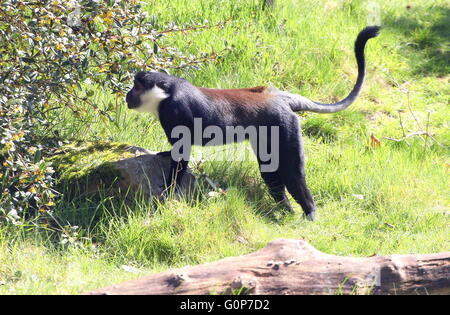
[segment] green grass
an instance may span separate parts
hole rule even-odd
[[[449,250],[449,179],[448,174],[450,134],[449,129],[450,113],[448,104],[450,63],[449,58],[450,8],[445,1],[380,1],[383,29],[380,37],[370,41],[367,48],[368,77],[361,97],[349,110],[331,115],[308,114],[301,116],[307,160],[307,179],[318,206],[318,219],[313,223],[305,221],[297,204],[295,216],[283,216],[277,212],[259,176],[256,163],[206,161],[201,164],[202,170],[227,190],[223,195],[208,197],[206,187],[202,199],[194,201],[170,200],[162,204],[150,204],[138,198],[132,205],[108,198],[62,200],[54,213],[63,226],[80,226],[76,235],[65,227],[66,245],[60,246],[40,233],[32,232],[25,225],[20,232],[0,227],[0,293],[47,294],[78,293],[170,268],[216,260],[228,256],[243,254],[259,249],[275,238],[304,238],[321,251],[333,254],[358,256],[436,252]],[[353,52],[353,40],[366,23],[365,1],[284,1],[271,12],[258,10],[258,1],[175,0],[170,1],[148,1],[147,11],[155,16],[162,30],[171,20],[180,26],[194,23],[228,21],[225,27],[168,35],[165,40],[187,53],[222,51],[227,46],[234,47],[218,61],[193,70],[173,72],[198,85],[223,88],[271,85],[324,102],[340,99],[348,93],[357,75]],[[169,146],[156,118],[127,111],[123,100],[116,100],[99,89],[93,99],[100,107],[112,102],[119,108],[113,115],[117,124],[103,121],[94,115],[85,118],[90,124],[77,122],[67,111],[59,114],[71,128],[66,129],[65,137],[89,140],[109,140],[133,144],[153,150],[167,150]],[[421,130],[428,131],[435,138],[413,137],[398,144],[383,137],[401,138],[403,134]],[[371,134],[381,140],[381,146],[369,146]]]

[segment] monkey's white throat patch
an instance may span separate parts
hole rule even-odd
[[[165,93],[162,89],[156,86],[153,87],[153,88],[147,91],[141,95],[140,96],[141,105],[138,107],[133,109],[139,112],[148,112],[153,113],[157,115],[160,102],[165,99],[169,97],[169,95]]]

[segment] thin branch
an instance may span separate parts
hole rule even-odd
[[[419,131],[415,132],[408,134],[405,136],[399,139],[388,137],[383,137],[383,139],[385,139],[393,141],[400,142],[406,140],[408,138],[416,136],[422,136],[424,135],[428,137],[432,137],[428,132],[424,131]]]

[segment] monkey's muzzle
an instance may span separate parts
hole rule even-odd
[[[134,109],[138,107],[139,107],[139,103],[134,101],[130,94],[130,93],[131,92],[127,93],[126,98],[126,102],[129,109]]]

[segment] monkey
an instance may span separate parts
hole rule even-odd
[[[257,158],[262,178],[275,202],[288,211],[294,212],[286,194],[286,189],[301,207],[307,219],[313,221],[316,214],[316,206],[311,193],[307,186],[306,181],[304,153],[298,116],[294,112],[305,111],[319,113],[334,113],[344,110],[356,100],[362,89],[366,69],[364,52],[367,41],[379,35],[380,26],[368,26],[359,33],[355,41],[354,50],[358,71],[356,83],[350,93],[341,101],[331,104],[319,103],[297,94],[261,86],[251,88],[219,89],[194,86],[184,79],[161,72],[139,71],[134,78],[134,85],[126,96],[127,108],[142,112],[150,112],[156,114],[172,148],[170,152],[162,152],[161,155],[171,155],[170,179],[173,186],[179,186],[188,165],[190,148],[184,149],[183,158],[174,158],[174,148],[179,138],[172,133],[178,126],[182,126],[193,133],[195,119],[201,119],[203,131],[209,126],[215,126],[226,133],[226,128],[232,126],[268,126],[278,128],[278,144],[279,164],[277,169],[262,171],[264,164],[261,153],[257,147],[252,145]],[[191,137],[189,145],[207,145],[207,138],[196,142]],[[269,132],[265,135],[257,135],[268,143],[273,134]],[[233,138],[231,142],[238,141]]]

